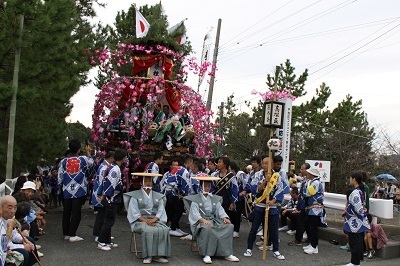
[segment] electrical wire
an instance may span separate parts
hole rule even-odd
[[[221,45],[220,45],[219,49],[221,49],[225,47],[227,45],[229,47],[233,45],[235,45],[235,43],[229,45],[229,43],[246,32],[247,32],[252,28],[263,21],[264,20],[277,12],[295,0],[292,0],[290,1],[279,8],[270,13],[260,20],[254,24],[247,28],[243,31],[225,43]]]
[[[270,36],[261,40],[262,41],[277,35],[278,36],[272,39],[273,40],[274,40],[279,37],[286,34],[298,29],[314,21],[331,13],[347,6],[357,1],[358,0],[348,0],[346,1],[341,3],[324,11],[317,14],[300,22],[301,23],[296,23],[297,27],[293,25]],[[270,41],[266,41],[263,43],[258,43],[261,41],[256,41],[258,42],[251,45],[246,46],[241,49],[242,51],[244,48],[244,51],[236,56],[236,53],[233,53],[228,56],[224,57],[223,57],[218,60],[220,64],[230,60],[250,51],[251,51],[262,46],[272,40],[268,40]]]
[[[283,39],[279,39],[275,41],[271,41],[267,43],[270,45],[277,44],[294,41],[318,37],[326,35],[340,33],[346,31],[357,30],[362,28],[373,27],[382,24],[386,23],[387,21],[396,20],[400,18],[400,17],[393,17],[395,18],[391,18],[380,20],[353,25],[323,31],[311,33],[309,34],[296,36]],[[243,49],[241,46],[240,48],[236,48],[231,50],[225,50],[219,53],[221,54],[233,52],[235,52]]]
[[[352,54],[380,38],[390,32],[396,28],[400,26],[400,23],[395,26],[381,34],[370,41],[369,41],[363,45],[359,47],[347,54],[341,57],[325,66],[320,68],[317,70],[309,74],[310,75],[312,75],[334,64],[338,62]]]

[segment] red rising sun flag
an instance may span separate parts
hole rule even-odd
[[[146,36],[149,30],[150,26],[150,25],[140,12],[137,9],[136,12],[136,38],[141,38]]]

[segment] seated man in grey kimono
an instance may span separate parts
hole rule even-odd
[[[224,256],[226,260],[234,262],[240,261],[239,259],[233,255],[233,230],[234,228],[229,219],[229,217],[221,206],[222,197],[209,193],[211,186],[211,181],[215,180],[219,180],[219,177],[211,177],[206,174],[200,174],[192,178],[199,180],[202,191],[198,194],[185,197],[185,203],[190,204],[189,221],[191,226],[192,234],[196,237],[200,255],[203,256],[203,262],[207,264],[212,264],[211,256]]]
[[[148,173],[135,173],[135,175],[143,175],[142,187],[138,190],[130,192],[124,194],[124,201],[127,212],[127,217],[131,227],[132,231],[141,234],[142,246],[142,254],[144,258],[143,263],[148,264],[154,261],[162,263],[167,263],[168,261],[165,257],[169,257],[171,252],[170,243],[169,228],[166,224],[167,220],[164,204],[164,200],[165,196],[152,190],[152,177],[156,174]]]

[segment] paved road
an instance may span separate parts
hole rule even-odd
[[[72,243],[63,240],[61,225],[62,208],[54,209],[50,210],[47,217],[48,223],[46,230],[46,234],[36,243],[42,245],[41,252],[45,254],[42,260],[42,264],[46,266],[81,265],[141,265],[142,261],[129,252],[129,243],[131,235],[130,229],[125,214],[119,215],[113,228],[113,236],[115,236],[115,242],[119,244],[119,247],[108,252],[104,251],[98,250],[92,234],[92,230],[95,217],[92,210],[85,205],[82,211],[82,220],[77,234],[86,240],[80,242]],[[272,256],[272,251],[267,251],[267,262],[261,261],[261,251],[254,249],[252,257],[244,257],[243,254],[246,248],[247,235],[249,231],[249,226],[247,222],[243,220],[241,231],[241,237],[234,239],[234,255],[240,258],[240,262],[234,263],[226,261],[222,258],[213,258],[213,265],[319,265],[342,265],[350,262],[350,253],[339,249],[339,247],[331,244],[327,241],[320,241],[319,246],[319,254],[311,255],[304,254],[301,247],[291,247],[286,244],[293,238],[285,233],[280,233],[281,252],[287,259],[283,261],[279,261]],[[172,254],[169,265],[204,265],[200,256],[195,252],[190,252],[190,241],[181,240],[176,237],[172,237]],[[361,265],[369,265],[400,265],[400,259],[383,261],[374,257]],[[189,228],[186,216],[184,216],[181,221],[183,230],[188,232]]]

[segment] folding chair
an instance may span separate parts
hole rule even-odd
[[[130,253],[135,253],[136,257],[140,259],[144,259],[142,255],[139,256],[139,254],[142,254],[142,250],[138,248],[138,241],[136,237],[136,235],[140,235],[142,234],[132,231],[131,236],[130,243],[130,247],[129,249]],[[133,197],[133,191],[122,194],[124,195],[123,196],[123,201],[126,211],[128,211],[130,199]],[[162,197],[164,206],[165,207],[166,202],[166,198],[164,197]],[[133,250],[132,248],[133,246]]]
[[[140,234],[133,231],[132,231],[130,243],[130,253],[135,253],[136,257],[140,259],[143,259],[143,257],[142,255],[138,256],[140,255],[138,254],[142,254],[142,250],[140,250],[138,249],[138,245],[136,237],[136,234],[140,235]],[[132,245],[134,249],[132,251]]]
[[[189,216],[190,208],[192,201],[190,198],[192,196],[185,196],[183,199],[185,209]],[[191,251],[194,252],[198,252],[197,241],[197,240],[193,232],[191,232],[192,234],[191,247]]]

